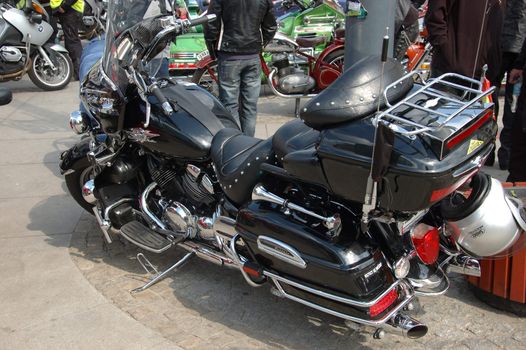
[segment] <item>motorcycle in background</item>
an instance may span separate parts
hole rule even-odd
[[[35,0],[26,2],[26,6],[22,11],[6,3],[0,5],[0,81],[21,79],[26,72],[34,84],[44,90],[50,91],[62,89],[68,84],[72,76],[73,65],[66,49],[60,45],[47,42],[53,33],[53,29],[49,23],[49,16],[42,6]]]
[[[187,22],[167,15],[144,17],[153,2],[135,0],[133,13],[126,8],[127,1],[110,0],[105,57],[95,65],[81,84],[80,97],[94,119],[73,112],[69,124],[76,133],[87,136],[61,155],[60,167],[70,194],[83,208],[94,214],[108,244],[118,235],[146,251],[157,255],[179,247],[188,253],[134,292],[140,292],[150,287],[195,256],[238,271],[250,286],[274,285],[275,294],[374,331],[379,338],[386,331],[399,332],[412,339],[426,335],[428,327],[405,313],[417,296],[440,296],[449,289],[448,271],[480,276],[479,257],[507,256],[526,244],[526,212],[522,202],[505,194],[500,183],[479,171],[494,146],[497,130],[492,103],[484,100],[493,90],[483,91],[480,81],[450,73],[421,84],[396,61],[369,55],[353,65],[302,109],[301,118],[284,124],[267,140],[244,136],[235,120],[211,93],[194,84],[155,77],[155,58],[169,42],[192,26],[216,19],[214,15]],[[141,252],[137,259],[147,266],[152,266]],[[446,93],[443,88],[461,90],[461,95]]]
[[[294,40],[282,33],[278,32],[273,39],[265,48],[261,56],[262,72],[267,83],[274,95],[284,98],[292,98],[296,100],[295,107],[295,115],[299,116],[300,98],[311,98],[327,87],[340,76],[343,70],[344,56],[344,31],[341,29],[334,32],[334,41],[327,46],[325,36],[308,38],[299,37]],[[217,62],[206,56],[196,64],[197,68],[191,81],[205,88],[216,96],[219,94],[217,85],[218,79],[216,72]],[[320,45],[327,47],[316,57],[308,54],[303,49],[314,48]]]
[[[333,34],[336,28],[342,28],[344,21],[344,11],[338,3],[331,0],[285,0],[274,3],[274,8],[284,9],[284,14],[277,18],[278,32],[284,34],[292,39],[310,39],[324,37],[323,41],[319,40],[316,45],[298,48],[309,56],[316,56],[322,52],[328,44],[334,40]],[[198,62],[203,60],[208,54],[201,27],[199,26],[187,33],[177,38],[177,42],[171,46],[170,57],[170,69],[175,75],[182,76],[194,74],[197,67]],[[199,8],[195,0],[190,0],[188,7],[190,18],[197,18]],[[269,62],[270,56],[265,54],[265,59]]]

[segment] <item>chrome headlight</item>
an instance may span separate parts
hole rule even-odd
[[[88,120],[88,117],[79,111],[75,111],[70,113],[69,124],[71,129],[77,134],[82,134],[86,133],[89,129],[90,124]]]

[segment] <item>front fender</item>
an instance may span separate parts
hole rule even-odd
[[[65,151],[60,155],[60,159],[59,166],[61,174],[63,175],[72,169],[73,164],[74,164],[80,159],[87,157],[87,154],[91,151],[90,146],[91,137],[85,137],[69,149]],[[97,134],[96,137],[99,143],[105,142],[107,135],[103,134]]]
[[[68,53],[68,51],[66,49],[66,48],[59,44],[55,44],[47,43],[44,45],[44,49],[48,52],[51,50],[57,52]]]

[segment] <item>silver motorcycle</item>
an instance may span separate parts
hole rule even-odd
[[[41,4],[35,1],[28,1],[22,11],[8,4],[1,4],[0,9],[0,81],[15,80],[21,79],[23,75],[27,73],[34,84],[40,88],[48,91],[59,90],[67,86],[71,79],[73,71],[73,65],[66,49],[60,45],[47,42],[53,33],[53,29],[49,22],[49,16]]]

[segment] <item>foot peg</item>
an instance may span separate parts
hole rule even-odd
[[[137,259],[141,265],[145,270],[149,274],[155,273],[149,282],[148,282],[141,287],[132,290],[131,293],[133,294],[141,292],[145,290],[167,277],[169,273],[185,264],[189,259],[195,255],[195,252],[190,252],[185,255],[178,261],[166,270],[159,273],[158,271],[144,255],[145,254],[140,253],[137,255]]]
[[[121,227],[121,235],[130,242],[148,251],[155,253],[161,253],[178,243],[179,240],[171,240],[166,237],[144,225],[138,221],[131,221]]]

